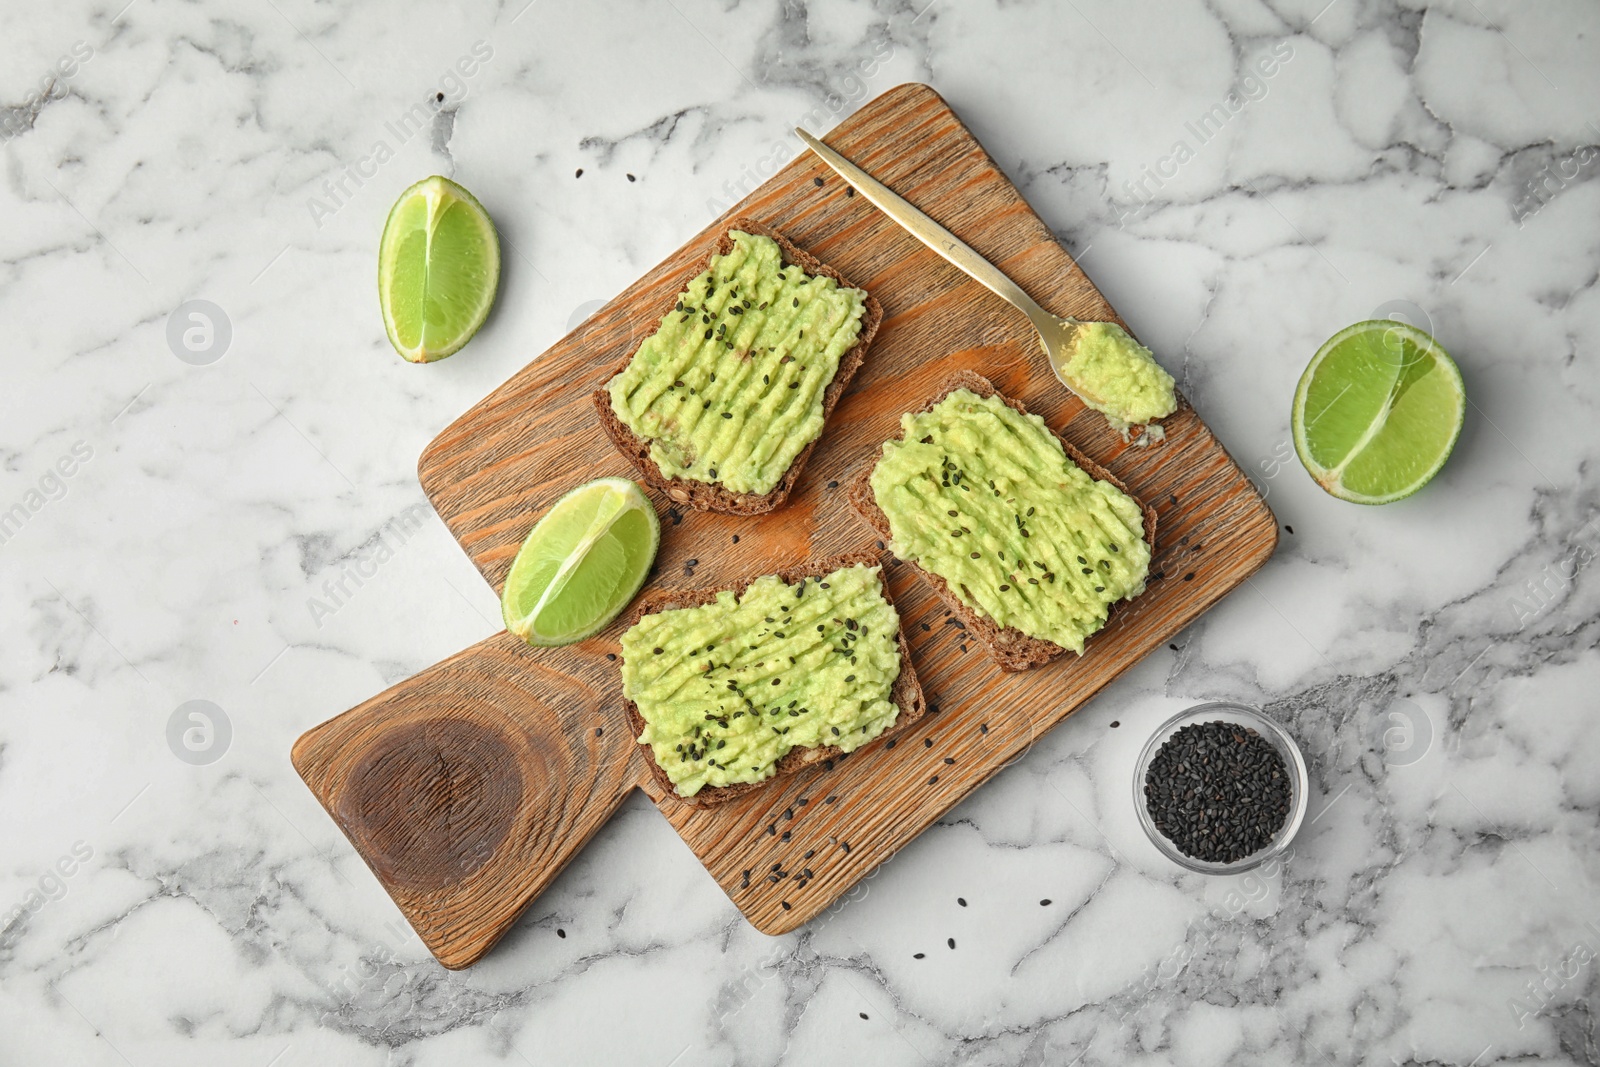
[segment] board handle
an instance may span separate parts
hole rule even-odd
[[[595,666],[593,676],[557,671],[519,639],[502,631],[304,734],[292,748],[293,765],[437,959],[447,968],[467,967],[488,951],[646,776],[622,712],[613,676]]]

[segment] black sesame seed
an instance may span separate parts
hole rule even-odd
[[[1110,728],[1118,728],[1120,725],[1120,721],[1114,720],[1109,724]]]
[[[813,180],[814,185],[818,187],[824,186],[824,179],[821,177],[815,177]]]
[[[788,901],[782,901],[781,904],[782,909],[786,911],[791,910],[792,906]]]
[[[1184,854],[1209,862],[1232,863],[1267,847],[1287,819],[1290,792],[1285,764],[1276,747],[1252,729],[1218,720],[1183,727],[1172,735],[1151,760],[1143,785],[1145,803],[1157,828]]]
[[[660,646],[653,649],[653,654],[658,655],[663,654],[663,650]]]
[[[564,939],[567,937],[566,933],[564,929],[558,928],[556,931],[558,937]]]
[[[1040,899],[1040,906],[1049,906],[1052,902],[1050,898]]]
[[[953,938],[948,938],[947,941],[948,947],[953,950],[956,946],[955,939]]]
[[[957,900],[958,905],[962,907],[966,907],[968,906],[967,902],[964,898],[958,897]]]
[[[631,173],[627,173],[626,177],[629,182],[635,182],[637,179],[635,175]]]
[[[580,178],[584,172],[583,168],[576,168],[575,178]]]

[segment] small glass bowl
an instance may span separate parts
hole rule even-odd
[[[1136,764],[1133,786],[1135,806],[1140,823],[1156,848],[1176,864],[1190,871],[1206,874],[1229,875],[1251,870],[1284,853],[1301,826],[1307,806],[1308,774],[1302,754],[1292,737],[1281,727],[1254,708],[1229,702],[1211,702],[1186,709],[1163,723],[1145,744]],[[1221,720],[1247,727],[1268,740],[1278,749],[1289,775],[1290,807],[1286,820],[1271,842],[1260,850],[1232,863],[1208,862],[1186,855],[1157,828],[1149,811],[1144,793],[1145,778],[1150,764],[1158,751],[1178,730],[1186,726]]]

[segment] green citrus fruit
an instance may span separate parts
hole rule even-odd
[[[622,478],[603,478],[583,485],[564,496],[533,527],[520,549],[507,576],[502,596],[503,617],[508,629],[534,646],[567,645],[596,633],[620,613],[635,596],[649,574],[659,546],[660,526],[655,508],[636,483]]]
[[[1325,491],[1341,499],[1364,504],[1383,504],[1411,495],[1433,478],[1447,460],[1463,426],[1466,398],[1462,377],[1455,363],[1430,335],[1396,319],[1360,322],[1337,333],[1320,348],[1299,380],[1292,413],[1294,441],[1301,462]]]
[[[457,352],[479,330],[495,300],[500,270],[499,244],[494,225],[478,201],[462,187],[438,175],[416,183],[402,193],[386,220],[379,251],[379,296],[388,337],[403,359],[419,363],[435,361]]]

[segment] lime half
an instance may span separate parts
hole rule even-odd
[[[1295,445],[1301,462],[1325,491],[1341,499],[1364,504],[1383,504],[1409,496],[1428,482],[1443,467],[1462,429],[1466,399],[1462,378],[1454,361],[1427,333],[1397,320],[1374,320],[1354,324],[1331,337],[1318,351],[1301,377],[1294,399],[1292,422]]]
[[[379,294],[388,338],[402,357],[418,364],[448,357],[467,343],[482,325],[495,299],[500,271],[499,245],[494,225],[478,201],[461,186],[437,175],[416,183],[402,193],[385,222],[379,253]]]
[[[563,645],[581,640],[600,630],[623,610],[643,585],[659,547],[660,525],[654,506],[634,482],[621,478],[606,478],[587,483],[564,496],[534,526],[518,552],[506,580],[502,596],[503,617],[508,630],[535,646]]]

